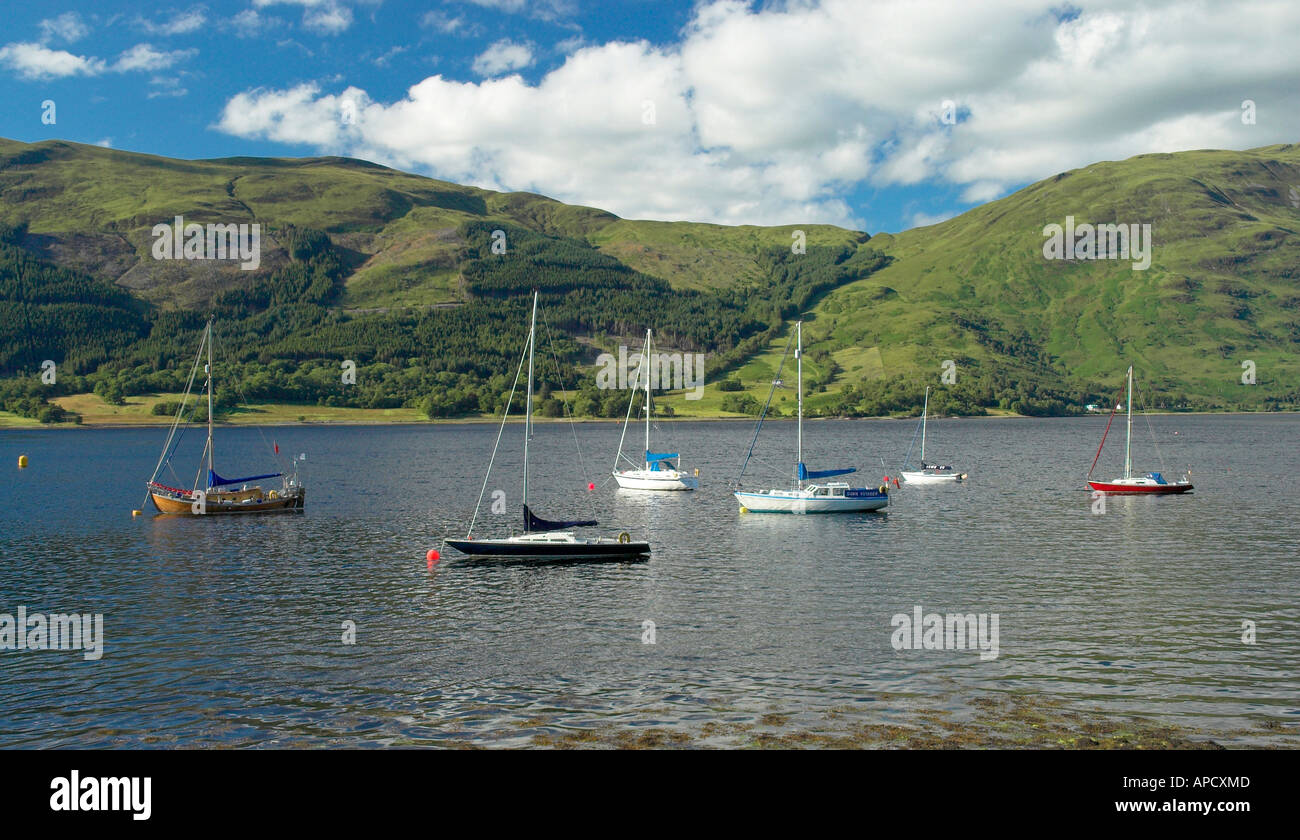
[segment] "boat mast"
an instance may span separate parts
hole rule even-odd
[[[796,349],[798,400],[797,443],[797,463],[796,468],[797,486],[802,489],[802,479],[799,479],[798,465],[803,463],[802,458],[802,339],[802,321],[796,322],[797,338]]]
[[[213,359],[212,344],[212,320],[210,319],[207,325],[205,340],[207,344],[208,356],[207,373],[208,407],[208,429],[207,444],[209,479],[210,481],[214,466],[213,437],[213,380],[212,363]]]
[[[528,494],[528,459],[529,439],[531,435],[532,408],[536,319],[538,296],[538,292],[535,289],[529,338],[529,361],[526,402],[524,452],[523,493],[523,504],[527,506]]]
[[[1128,370],[1128,392],[1126,410],[1127,408],[1127,426],[1125,468],[1124,479],[1131,478],[1131,446],[1132,404],[1133,368],[1131,364]]]
[[[925,400],[923,408],[923,417],[921,449],[921,465],[923,471],[926,465],[925,456],[926,430],[928,414],[928,394],[931,387],[927,386],[925,396]]]
[[[651,329],[647,328],[645,351],[643,361],[643,369],[645,373],[645,411],[646,415],[645,432],[645,452],[650,453],[650,422],[651,400],[650,374],[652,370],[651,343]],[[645,469],[650,469],[651,465],[647,460]]]

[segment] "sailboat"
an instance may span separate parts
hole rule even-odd
[[[928,397],[931,388],[927,385],[920,428],[921,438],[921,470],[906,470],[907,462],[910,457],[910,445],[901,475],[905,482],[918,485],[947,484],[957,483],[966,479],[969,474],[956,472],[952,466],[929,465],[925,457],[926,437],[928,414]]]
[[[1091,476],[1106,440],[1117,406],[1112,411],[1096,455],[1088,474],[1088,484],[1093,490],[1109,494],[1181,494],[1192,490],[1193,486],[1188,475],[1174,483],[1169,483],[1160,472],[1150,472],[1134,476],[1132,468],[1131,448],[1132,428],[1133,377],[1133,368],[1130,364],[1127,372],[1128,394],[1126,406],[1127,427],[1124,475],[1109,482],[1092,481]]]
[[[147,484],[147,492],[155,507],[162,513],[197,515],[259,513],[303,510],[305,505],[305,488],[297,476],[296,467],[291,475],[278,472],[231,479],[220,476],[215,469],[213,402],[212,320],[208,320],[183,397],[155,470]],[[208,361],[204,367],[208,403],[207,434],[204,455],[206,462],[206,481],[202,477],[202,465],[190,489],[166,485],[157,480],[164,467],[170,468],[170,461],[181,436],[177,434],[188,405],[188,399],[206,347]],[[267,490],[249,483],[281,477],[281,488]]]
[[[793,486],[787,490],[782,488],[756,491],[737,490],[733,493],[739,503],[741,512],[806,514],[862,512],[882,509],[888,505],[888,489],[882,485],[877,489],[854,487],[840,481],[807,483],[816,480],[856,472],[855,467],[815,471],[807,469],[802,456],[803,434],[802,343],[802,320],[795,325],[798,402],[796,459]],[[742,478],[753,451],[763,421],[775,390],[781,383],[779,370],[755,430],[754,438],[741,473]],[[783,370],[786,359],[784,355],[780,366]],[[790,351],[787,343],[786,356]]]
[[[536,560],[619,560],[634,559],[650,554],[650,544],[645,541],[633,541],[625,531],[616,538],[578,538],[570,528],[596,526],[598,522],[593,520],[549,521],[536,516],[529,507],[529,441],[532,435],[532,415],[538,294],[535,290],[527,346],[528,371],[525,409],[522,494],[523,498],[524,533],[503,538],[474,539],[473,532],[478,513],[478,504],[465,539],[444,539],[445,544],[468,556]],[[501,437],[499,431],[479,499],[480,506]],[[503,416],[501,432],[505,425],[514,391],[513,387]],[[518,385],[519,370],[514,381]]]
[[[634,400],[630,399],[614,468],[612,474],[619,486],[625,489],[671,491],[686,491],[698,489],[698,479],[682,473],[672,461],[681,457],[678,453],[655,453],[650,450],[650,431],[652,408],[651,384],[652,356],[651,350],[652,342],[651,330],[647,328],[645,348],[638,374],[644,382],[645,402],[643,409],[645,413],[645,442],[643,466],[625,470],[618,470],[618,459],[624,457],[622,451]]]

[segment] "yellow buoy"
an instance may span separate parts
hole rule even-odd
[[[744,514],[750,512],[747,508],[742,506],[740,509],[740,513]]]
[[[25,455],[20,455],[18,459],[18,468],[25,469],[28,465],[28,457]]]
[[[694,476],[697,477],[699,476],[699,472],[700,472],[698,468],[694,468]]]
[[[132,509],[132,514],[133,518],[137,517],[142,515],[142,511],[138,509],[134,509],[133,511]]]

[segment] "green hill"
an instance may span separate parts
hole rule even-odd
[[[885,370],[892,374],[937,377],[944,359],[958,362],[958,381],[994,370],[1026,380],[1079,385],[1090,381],[1116,386],[1128,364],[1135,364],[1147,389],[1166,405],[1192,404],[1231,407],[1295,405],[1300,397],[1300,145],[1290,143],[1243,152],[1209,151],[1146,155],[1065,172],[937,225],[874,238],[871,245],[895,258],[884,270],[832,292],[816,309],[814,335],[826,336],[829,349],[879,346]],[[1079,223],[1150,223],[1153,244],[1150,268],[1134,271],[1130,260],[1065,261],[1044,259],[1044,226],[1063,223],[1068,214]],[[1241,382],[1244,360],[1255,362],[1257,385],[1248,388]]]
[[[629,220],[529,193],[501,193],[453,184],[345,158],[176,160],[57,141],[29,144],[0,140],[0,408],[58,420],[49,399],[93,390],[108,400],[180,390],[202,323],[214,314],[232,363],[223,411],[250,400],[380,409],[415,408],[436,417],[498,410],[514,372],[529,289],[541,288],[554,350],[539,410],[557,414],[562,389],[580,413],[621,417],[627,396],[597,391],[590,366],[600,351],[638,345],[645,328],[654,328],[662,349],[708,353],[710,386],[703,400],[666,399],[679,415],[741,414],[764,399],[792,319],[806,312],[806,370],[813,412],[866,415],[914,411],[925,383],[938,384],[943,361],[954,361],[958,382],[936,394],[935,409],[969,414],[996,408],[1060,414],[1110,397],[1130,361],[1158,406],[1201,408],[1279,408],[1300,403],[1295,229],[1300,222],[1300,146],[1148,155],[1060,174],[939,225],[878,237],[825,225],[760,227]],[[193,223],[260,223],[263,237],[260,269],[242,272],[234,262],[155,260],[151,228],[179,216]],[[1053,261],[1043,258],[1043,228],[1070,215],[1080,222],[1152,225],[1151,268],[1134,272],[1127,261]],[[37,368],[47,358],[59,364],[57,385],[40,385]],[[1242,360],[1257,364],[1258,385],[1241,385]],[[357,362],[357,384],[340,383],[341,361]],[[805,254],[790,248],[799,232],[807,239]],[[492,246],[504,234],[505,254]]]

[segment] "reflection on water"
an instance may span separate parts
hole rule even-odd
[[[1094,515],[1083,481],[1105,418],[937,421],[934,456],[972,473],[963,486],[895,490],[888,513],[818,517],[741,514],[729,491],[753,429],[745,423],[667,423],[655,434],[702,474],[698,493],[620,492],[608,476],[620,429],[613,423],[579,425],[580,454],[567,424],[536,427],[529,502],[544,518],[599,518],[598,534],[649,536],[654,556],[638,563],[536,565],[468,562],[449,549],[431,572],[424,557],[444,536],[464,535],[497,429],[490,425],[222,430],[222,468],[258,470],[263,436],[276,438],[283,452],[309,452],[309,505],[305,514],[200,519],[129,514],[139,506],[163,436],[156,430],[2,431],[0,612],[103,612],[107,642],[99,663],[65,651],[0,651],[0,745],[154,745],[525,743],[540,721],[565,730],[597,725],[678,726],[750,718],[778,708],[799,717],[851,705],[888,720],[925,706],[963,713],[979,696],[1040,695],[1078,706],[1214,730],[1295,720],[1300,711],[1298,557],[1296,416],[1155,418],[1163,462],[1135,436],[1135,467],[1177,474],[1191,464],[1197,490],[1184,498],[1111,497],[1104,515]],[[806,424],[806,461],[857,465],[867,486],[894,472],[912,434],[911,421],[825,421]],[[891,617],[918,606],[926,611],[1000,614],[1000,657],[982,662],[975,651],[893,650]],[[487,487],[476,536],[502,536],[521,526],[519,427],[510,427]],[[755,484],[779,484],[791,469],[792,423],[765,426]],[[1104,454],[1099,473],[1117,470],[1123,448]],[[488,512],[494,489],[505,493],[507,514]],[[1257,645],[1242,643],[1243,621],[1256,623]],[[342,644],[345,621],[356,622],[356,645]],[[655,645],[641,642],[646,619],[656,623]],[[31,458],[28,470],[13,469],[20,452]]]

